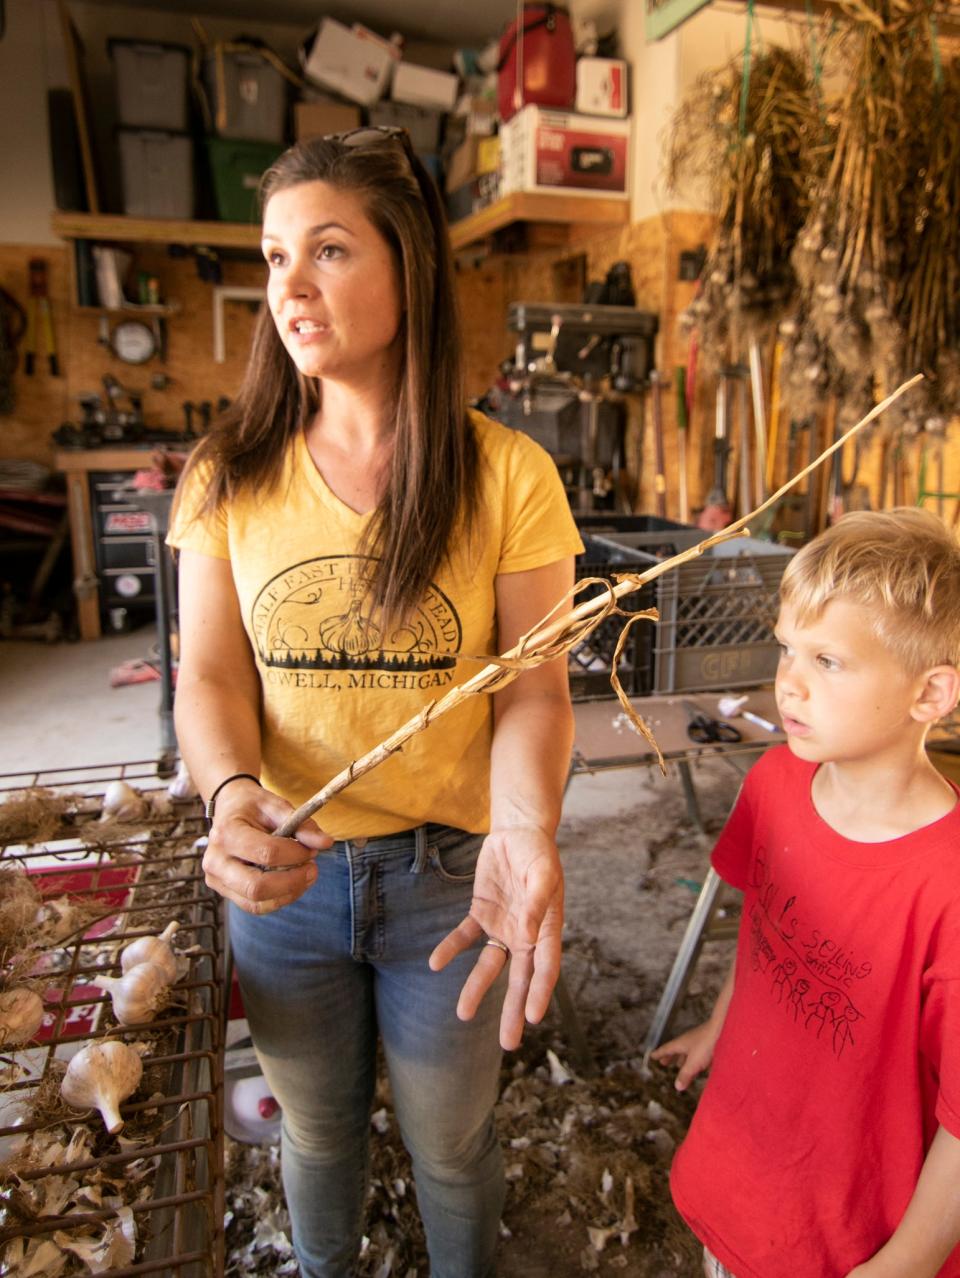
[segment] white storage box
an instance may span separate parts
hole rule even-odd
[[[629,198],[630,122],[547,110],[530,104],[501,126],[501,195],[519,191],[564,191],[610,198]]]
[[[399,52],[388,43],[358,27],[351,29],[331,18],[323,18],[308,53],[302,60],[303,70],[309,79],[362,105],[369,106],[379,100],[387,87]]]
[[[118,121],[121,126],[161,129],[178,132],[185,131],[188,125],[188,104],[187,100],[189,51],[186,46],[113,38],[108,41],[108,49],[114,64]]]
[[[400,61],[395,67],[391,96],[397,102],[449,112],[453,109],[457,99],[459,80],[454,74]]]
[[[628,69],[625,60],[590,57],[581,57],[576,64],[576,93],[575,106],[578,113],[615,117],[626,117],[628,108],[627,97]]]
[[[118,133],[125,215],[137,217],[191,219],[194,212],[192,142],[190,136],[156,131],[119,128]]]

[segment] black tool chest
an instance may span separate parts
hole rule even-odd
[[[142,614],[153,615],[156,607],[156,555],[155,518],[133,486],[134,473],[129,471],[96,471],[90,473],[90,490],[97,573],[99,579],[102,619],[105,630],[125,630],[132,620],[143,620]]]

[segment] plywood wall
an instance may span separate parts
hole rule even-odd
[[[226,314],[226,362],[213,363],[213,288],[199,278],[193,257],[170,258],[162,246],[137,246],[135,267],[157,275],[164,297],[179,304],[180,310],[167,321],[167,356],[138,367],[124,364],[99,342],[100,319],[71,306],[68,246],[0,246],[0,285],[27,306],[27,264],[32,255],[46,259],[61,375],[53,378],[41,358],[31,378],[19,370],[15,378],[16,405],[11,415],[0,417],[0,457],[23,458],[52,464],[51,432],[64,421],[79,419],[78,396],[102,391],[102,375],[109,373],[142,396],[148,424],[174,430],[183,426],[182,403],[234,395],[243,373],[254,322],[253,309],[242,303],[229,303]],[[668,516],[680,517],[678,471],[679,457],[673,370],[687,361],[689,341],[677,318],[692,298],[695,285],[678,280],[680,254],[708,241],[712,222],[707,214],[679,211],[611,231],[594,232],[518,253],[461,258],[458,280],[463,312],[469,395],[479,396],[494,382],[500,363],[511,354],[514,340],[506,325],[510,301],[578,301],[582,278],[601,280],[615,260],[629,261],[639,308],[658,314],[657,365],[667,379],[663,394]],[[862,456],[857,481],[874,508],[916,500],[923,440],[894,451],[884,449],[882,432],[878,430]],[[700,360],[688,441],[687,478],[691,511],[702,505],[712,483],[715,378],[704,358]],[[655,510],[653,436],[641,398],[628,395],[627,488],[638,513]],[[255,260],[222,259],[223,283],[239,285],[262,284],[264,267]],[[954,423],[943,453],[943,489],[960,493],[960,431]],[[776,471],[778,483],[787,478],[789,404],[783,405]],[[938,487],[940,446],[934,442],[927,459],[927,488]],[[928,502],[952,521],[960,509],[960,501]],[[817,426],[817,442],[824,443],[830,425],[826,413]],[[812,498],[818,523],[825,516],[819,487]],[[797,461],[807,452],[807,436],[797,440]],[[151,384],[158,373],[170,379],[162,391]],[[853,469],[852,449],[845,460],[848,479]]]
[[[217,400],[220,395],[233,396],[241,380],[253,329],[255,306],[230,302],[226,308],[226,362],[213,363],[213,287],[199,278],[194,257],[170,258],[163,246],[136,246],[134,268],[157,276],[164,299],[176,303],[179,310],[165,321],[167,348],[165,361],[156,357],[137,367],[120,361],[100,340],[101,318],[72,306],[69,247],[0,246],[0,284],[25,307],[28,303],[27,264],[32,255],[44,258],[48,264],[51,303],[61,376],[51,376],[44,360],[38,358],[35,375],[25,376],[22,357],[14,382],[16,402],[12,415],[0,417],[0,457],[23,458],[51,465],[54,447],[49,436],[63,422],[80,420],[79,396],[104,393],[103,374],[111,374],[124,386],[141,395],[147,425],[173,430],[183,428],[183,401]],[[263,283],[263,263],[223,258],[221,264],[224,284],[251,285]],[[155,389],[153,379],[160,374],[169,380],[165,389]],[[111,316],[108,322],[111,327],[119,317]]]

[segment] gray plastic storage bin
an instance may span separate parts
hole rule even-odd
[[[110,39],[108,47],[114,66],[118,119],[119,125],[127,127],[160,129],[176,132],[186,131],[188,123],[188,87],[189,51],[185,46],[120,39]]]
[[[118,132],[125,214],[137,217],[191,219],[194,212],[194,194],[192,144],[189,136],[152,130],[136,130],[120,128]]]
[[[373,126],[401,127],[407,130],[414,152],[435,153],[439,147],[442,115],[439,111],[383,99],[368,108],[369,123]]]
[[[204,78],[215,135],[226,138],[283,144],[285,138],[287,82],[276,68],[254,49],[210,54],[204,62]]]

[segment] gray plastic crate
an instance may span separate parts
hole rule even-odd
[[[191,219],[194,212],[194,196],[192,142],[190,136],[151,130],[137,130],[120,128],[118,134],[125,213],[133,217]]]
[[[188,124],[188,93],[189,49],[179,45],[113,38],[108,41],[108,48],[113,61],[119,125],[127,127],[161,129],[174,132],[186,131]]]
[[[615,615],[601,623],[567,655],[571,694],[575,700],[615,696],[610,680],[614,654],[625,623],[625,617]],[[611,579],[618,573],[634,571],[642,572],[657,562],[654,555],[607,544],[584,534],[584,552],[577,556],[575,563],[575,577],[578,582],[591,577]],[[620,658],[619,675],[622,686],[629,695],[638,696],[650,693],[653,676],[652,638],[655,622],[640,623],[632,627]],[[618,606],[625,613],[637,612],[654,606],[654,586],[650,583],[623,597]],[[576,597],[575,605],[606,594],[605,587],[598,583]]]
[[[209,54],[204,63],[204,80],[215,133],[224,138],[283,144],[285,137],[287,95],[287,82],[277,69],[254,49]],[[222,85],[218,68],[222,66]],[[225,108],[223,120],[220,111],[221,106]]]
[[[717,545],[657,580],[656,603],[661,615],[654,636],[654,693],[732,689],[772,681],[777,669],[779,650],[773,631],[779,606],[779,584],[793,550],[776,544],[750,539],[735,539]]]

